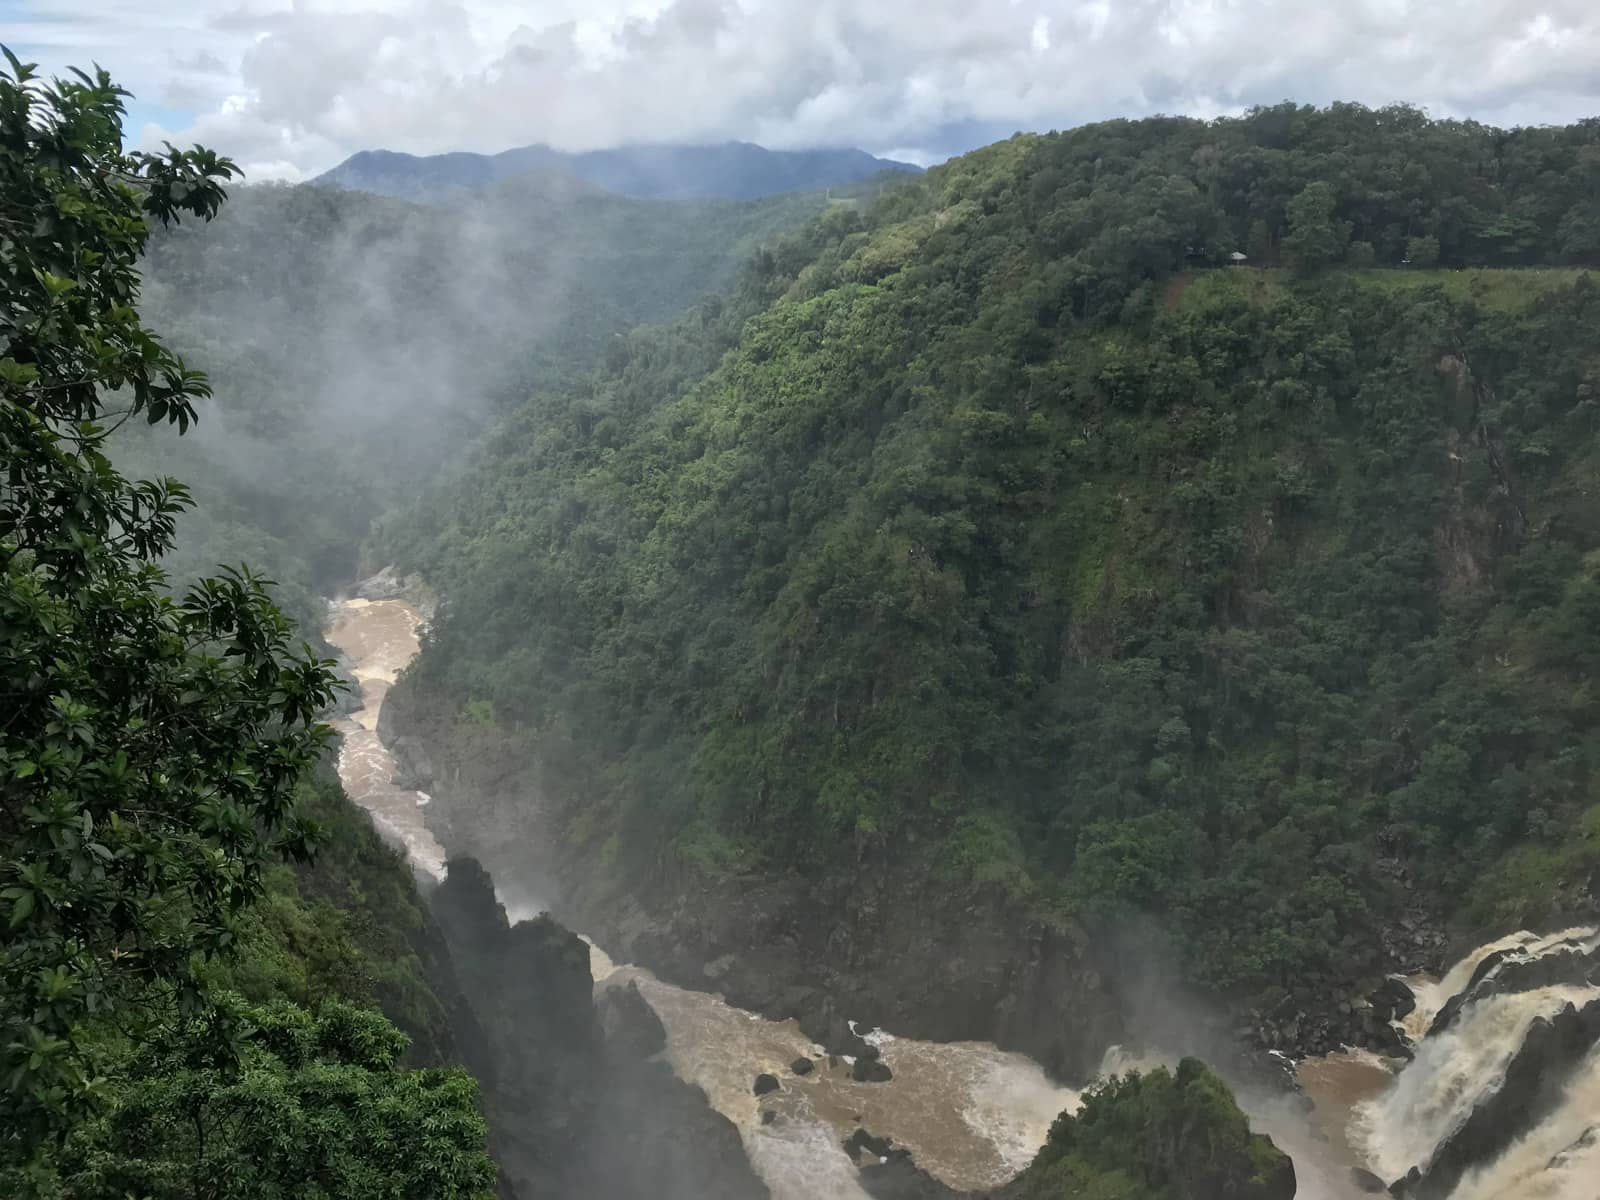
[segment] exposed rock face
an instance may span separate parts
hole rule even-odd
[[[435,605],[434,595],[419,575],[402,573],[392,565],[384,568],[355,584],[350,590],[350,595],[355,598],[373,601],[400,600],[412,604],[427,618],[432,615]]]
[[[502,1195],[531,1200],[562,1196],[593,1196],[616,1200],[761,1200],[769,1193],[750,1168],[735,1127],[712,1109],[701,1091],[681,1081],[656,1056],[666,1043],[661,1023],[633,983],[608,986],[595,1000],[588,944],[546,916],[510,925],[487,873],[475,860],[457,858],[432,897],[433,911],[449,944],[482,1039],[463,1057],[483,1084],[483,1099],[491,1130],[490,1149],[502,1167]]]
[[[794,1060],[791,1066],[792,1073],[798,1076],[802,1076],[809,1075],[815,1068],[815,1063],[808,1057],[802,1056]]]
[[[1445,1200],[1469,1169],[1495,1159],[1528,1130],[1549,1115],[1560,1102],[1565,1085],[1586,1054],[1600,1041],[1600,998],[1579,1009],[1569,1004],[1551,1020],[1537,1019],[1529,1029],[1520,1049],[1507,1067],[1500,1088],[1479,1102],[1464,1123],[1441,1144],[1424,1173],[1391,1186],[1391,1192],[1418,1200]]]
[[[768,1073],[764,1073],[756,1075],[753,1087],[753,1094],[758,1097],[780,1090],[780,1084],[776,1076]]]
[[[1435,1016],[1427,1032],[1427,1037],[1435,1037],[1453,1024],[1465,1004],[1475,996],[1476,990],[1485,978],[1505,961],[1510,951],[1498,950],[1487,955],[1474,970],[1465,988],[1447,1001]]]

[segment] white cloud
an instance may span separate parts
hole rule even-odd
[[[1591,0],[1359,0],[1317,7],[1281,0],[881,0],[548,0],[535,5],[496,0],[28,0],[0,37],[55,69],[96,58],[144,100],[182,111],[188,128],[150,129],[146,136],[205,142],[237,158],[257,176],[311,174],[362,148],[495,150],[539,140],[575,149],[633,141],[745,138],[776,146],[853,144],[925,160],[1016,128],[1049,128],[1150,111],[1213,113],[1284,99],[1418,102],[1435,112],[1508,123],[1570,120],[1600,111],[1600,7]]]

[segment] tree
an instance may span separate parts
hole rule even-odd
[[[343,1004],[326,1004],[315,1017],[291,1003],[251,1006],[223,997],[231,1017],[247,1028],[238,1065],[206,1056],[184,1028],[138,1052],[114,1090],[116,1102],[107,1114],[74,1130],[39,1192],[82,1200],[118,1200],[131,1195],[156,1200],[388,1200],[394,1197],[487,1198],[494,1180],[492,1164],[482,1152],[486,1124],[475,1108],[476,1086],[462,1070],[402,1070],[396,1065],[408,1039],[379,1015]]]
[[[1438,265],[1441,252],[1439,238],[1431,236],[1414,236],[1407,239],[1407,260],[1412,266],[1426,268]]]
[[[1283,253],[1298,270],[1314,271],[1341,260],[1349,235],[1348,227],[1335,220],[1337,204],[1335,193],[1328,183],[1319,181],[1308,185],[1287,204],[1287,229],[1282,240]]]
[[[179,1012],[226,1047],[232,1023],[208,1002],[200,976],[204,960],[231,950],[237,916],[262,890],[262,871],[279,853],[306,854],[316,832],[294,809],[295,782],[330,736],[318,718],[335,696],[331,664],[292,644],[292,627],[267,596],[266,582],[241,569],[198,582],[179,600],[167,596],[156,560],[172,544],[175,519],[189,498],[174,479],[130,482],[105,457],[106,422],[138,418],[187,430],[208,385],[139,322],[137,264],[152,222],[211,218],[222,204],[234,164],[204,149],[129,154],[120,145],[124,93],[103,71],[45,83],[8,51],[0,76],[0,605],[0,1085],[0,1161],[25,1161],[107,1093],[92,1053],[109,1028],[129,1033]]]
[[[1293,1164],[1265,1135],[1254,1134],[1225,1082],[1196,1058],[1185,1058],[1173,1073],[1164,1068],[1102,1080],[1087,1092],[1078,1113],[1062,1113],[1053,1124],[1047,1142],[1029,1168],[1007,1190],[1013,1200],[1049,1200],[1069,1196],[1104,1196],[1108,1200],[1132,1200],[1136,1197],[1171,1200],[1286,1200],[1296,1194]]]
[[[1372,243],[1365,241],[1355,241],[1350,243],[1346,253],[1346,262],[1349,266],[1361,269],[1369,268],[1373,266],[1376,260],[1376,252]]]

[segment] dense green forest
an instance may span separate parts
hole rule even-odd
[[[803,222],[825,203],[820,196],[787,196],[746,203],[712,200],[655,203],[626,199],[551,172],[507,182],[445,211],[330,187],[261,185],[239,188],[213,222],[155,231],[143,265],[145,309],[178,351],[208,369],[216,394],[199,405],[200,423],[182,445],[132,424],[117,435],[117,462],[131,474],[180,473],[198,503],[183,521],[168,571],[183,581],[246,560],[278,581],[278,598],[309,631],[322,624],[320,599],[354,577],[360,544],[375,517],[414,495],[417,485],[478,437],[514,398],[553,387],[600,362],[623,329],[675,314],[691,300],[728,284],[738,263],[768,236]]]
[[[378,550],[426,573],[445,599],[435,632],[402,691],[453,714],[457,747],[512,747],[525,765],[519,784],[565,806],[570,837],[601,867],[648,872],[672,858],[720,875],[786,868],[817,872],[864,854],[925,856],[931,874],[1000,882],[1028,904],[1104,924],[1152,913],[1172,932],[1191,976],[1223,988],[1343,978],[1377,967],[1378,930],[1408,903],[1491,923],[1536,915],[1600,858],[1593,673],[1600,651],[1599,288],[1581,268],[1600,257],[1600,124],[1506,131],[1389,108],[1283,106],[1232,119],[1119,121],[1000,143],[938,167],[862,208],[840,207],[755,258],[732,292],[667,327],[629,336],[594,376],[532,396],[463,467],[382,530]]]
[[[5,1196],[165,1200],[235,1197],[488,1197],[495,1178],[472,1078],[444,1064],[451,1036],[442,1005],[422,967],[430,942],[407,868],[317,769],[332,732],[319,719],[335,697],[333,665],[296,646],[295,630],[256,575],[237,569],[173,590],[160,564],[190,497],[174,478],[129,479],[107,458],[112,426],[135,419],[171,439],[191,429],[210,386],[141,322],[138,266],[152,227],[214,218],[236,168],[209,150],[128,153],[122,146],[123,95],[102,71],[47,83],[7,51],[0,82],[0,695],[0,1188]]]

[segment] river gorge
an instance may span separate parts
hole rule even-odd
[[[1477,948],[1436,979],[1422,974],[1395,981],[1409,1002],[1392,1020],[1412,1059],[1355,1049],[1299,1062],[1294,1087],[1240,1092],[1253,1123],[1294,1157],[1301,1198],[1333,1200],[1364,1194],[1416,1171],[1401,1193],[1431,1200],[1493,1200],[1497,1197],[1596,1200],[1600,1185],[1600,932],[1582,926],[1541,936],[1521,932]],[[937,1042],[860,1029],[893,1075],[879,1082],[862,1079],[851,1058],[831,1056],[792,1020],[772,1020],[734,1006],[714,992],[670,985],[640,966],[616,963],[591,942],[591,972],[596,989],[635,984],[666,1031],[663,1056],[679,1079],[699,1087],[713,1108],[733,1124],[755,1171],[779,1200],[851,1200],[869,1195],[845,1141],[859,1129],[889,1140],[930,1177],[949,1188],[982,1194],[1019,1174],[1039,1149],[1056,1114],[1076,1106],[1080,1096],[1024,1055],[978,1041]],[[339,719],[339,772],[348,793],[428,878],[442,879],[448,854],[426,821],[429,794],[397,784],[395,762],[377,732],[387,690],[419,651],[420,610],[404,599],[347,598],[334,603],[326,635],[360,686],[360,707]],[[1465,1138],[1519,1078],[1526,1128],[1503,1112],[1486,1153]],[[1104,1049],[1103,1072],[1176,1059],[1158,1051],[1131,1053],[1114,1044]],[[511,920],[534,916],[539,907],[501,889]],[[1549,1030],[1558,1043],[1535,1063],[1528,1052]],[[751,1088],[758,1073],[779,1081],[764,1097]],[[791,1068],[802,1058],[815,1065],[801,1075]]]

